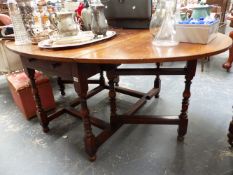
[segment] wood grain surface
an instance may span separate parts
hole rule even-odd
[[[148,30],[116,30],[117,34],[114,38],[102,42],[84,46],[83,47],[64,49],[57,50],[49,49],[42,49],[35,45],[27,45],[17,46],[11,41],[6,41],[6,45],[8,49],[21,55],[25,57],[30,57],[37,58],[45,60],[49,60],[65,62],[90,63],[112,64],[131,63],[142,63],[163,62],[182,61],[186,61],[204,58],[213,55],[223,52],[230,48],[232,44],[232,39],[225,35],[218,33],[217,38],[208,44],[207,45],[197,44],[181,43],[174,47],[157,47],[152,45],[152,37]]]

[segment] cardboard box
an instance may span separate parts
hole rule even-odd
[[[27,76],[24,72],[19,72],[21,73],[14,73],[7,76],[8,84],[14,101],[24,115],[25,115],[26,119],[29,119],[36,116],[36,105],[33,96],[29,78]],[[53,109],[55,108],[55,104],[54,97],[52,91],[52,89],[49,82],[49,79],[40,72],[36,71],[35,75],[37,87],[39,92],[43,109],[48,110]]]
[[[205,24],[176,24],[176,35],[177,39],[181,42],[192,43],[207,44],[211,41],[216,38],[218,31],[219,25],[219,21],[209,25]]]

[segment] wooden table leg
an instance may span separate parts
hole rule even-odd
[[[116,79],[115,86],[117,86],[118,88],[119,84],[120,79],[118,75]]]
[[[227,136],[228,136],[228,142],[233,148],[233,117],[231,123],[230,121],[229,132]]]
[[[99,84],[104,87],[106,85],[104,76],[103,71],[102,69],[100,73]]]
[[[58,86],[59,84],[59,89],[61,93],[62,96],[66,95],[65,94],[65,86],[60,76],[59,78],[58,76],[57,81]]]
[[[178,140],[182,141],[183,140],[186,133],[187,133],[188,119],[188,113],[187,115],[189,103],[189,99],[191,95],[190,90],[191,85],[191,81],[195,75],[197,63],[197,60],[192,60],[194,61],[188,61],[186,66],[187,68],[187,72],[185,76],[185,89],[183,93],[183,97],[182,104],[181,114],[179,116],[180,121],[178,129]]]
[[[158,88],[159,90],[159,91],[155,96],[155,98],[159,98],[159,94],[161,86],[161,82],[159,72],[158,74],[157,72],[156,77],[154,81],[154,88]],[[157,69],[161,68],[160,67],[160,63],[156,63]]]
[[[32,89],[32,92],[35,100],[37,111],[37,115],[44,132],[45,132],[45,133],[49,131],[49,127],[48,126],[49,122],[48,117],[42,106],[41,101],[41,100],[38,89],[36,85],[35,78],[35,71],[36,70],[27,68],[26,67],[25,72],[28,76],[29,77]]]
[[[228,71],[229,71],[232,65],[233,59],[233,48],[232,46],[229,50],[229,56],[227,60],[223,65],[223,69],[224,68]],[[231,31],[229,35],[233,40],[233,31],[232,32]]]
[[[116,104],[116,100],[115,96],[116,98],[115,84],[118,80],[118,75],[117,77],[114,67],[112,70],[108,71],[107,72],[107,77],[109,81],[108,83],[109,85],[109,96],[111,113],[110,116],[110,124],[112,128],[116,128],[117,124]]]
[[[97,149],[96,142],[96,138],[93,133],[92,131],[90,118],[89,114],[89,110],[87,105],[87,101],[88,83],[88,77],[84,74],[85,70],[80,66],[79,66],[77,71],[76,66],[74,66],[76,71],[75,76],[77,76],[78,77],[74,77],[74,87],[77,94],[79,95],[80,99],[80,103],[81,107],[80,111],[83,121],[85,135],[84,136],[85,150],[86,152],[89,156],[89,160],[92,161],[96,160],[96,153]]]

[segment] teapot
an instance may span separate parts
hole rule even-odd
[[[101,3],[96,3],[98,4],[93,4],[91,5],[92,13],[91,29],[95,36],[95,38],[99,36],[97,35],[101,35],[106,36],[106,33],[108,28],[108,24],[104,14],[104,5]]]
[[[58,13],[51,14],[49,19],[50,19],[51,24],[56,27],[59,33],[59,35],[64,37],[69,36],[74,36],[78,34],[78,24],[76,20],[75,19],[75,14],[71,12],[56,12]]]

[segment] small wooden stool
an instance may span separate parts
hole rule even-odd
[[[29,119],[35,116],[36,116],[36,105],[33,97],[30,83],[29,79],[25,73],[23,72],[19,72],[21,73],[14,73],[7,76],[8,84],[13,98],[16,104],[27,119]],[[52,91],[52,89],[49,82],[49,79],[40,72],[36,71],[35,77],[37,86],[39,91],[43,108],[46,110],[54,109],[55,108],[55,104],[54,97]]]

